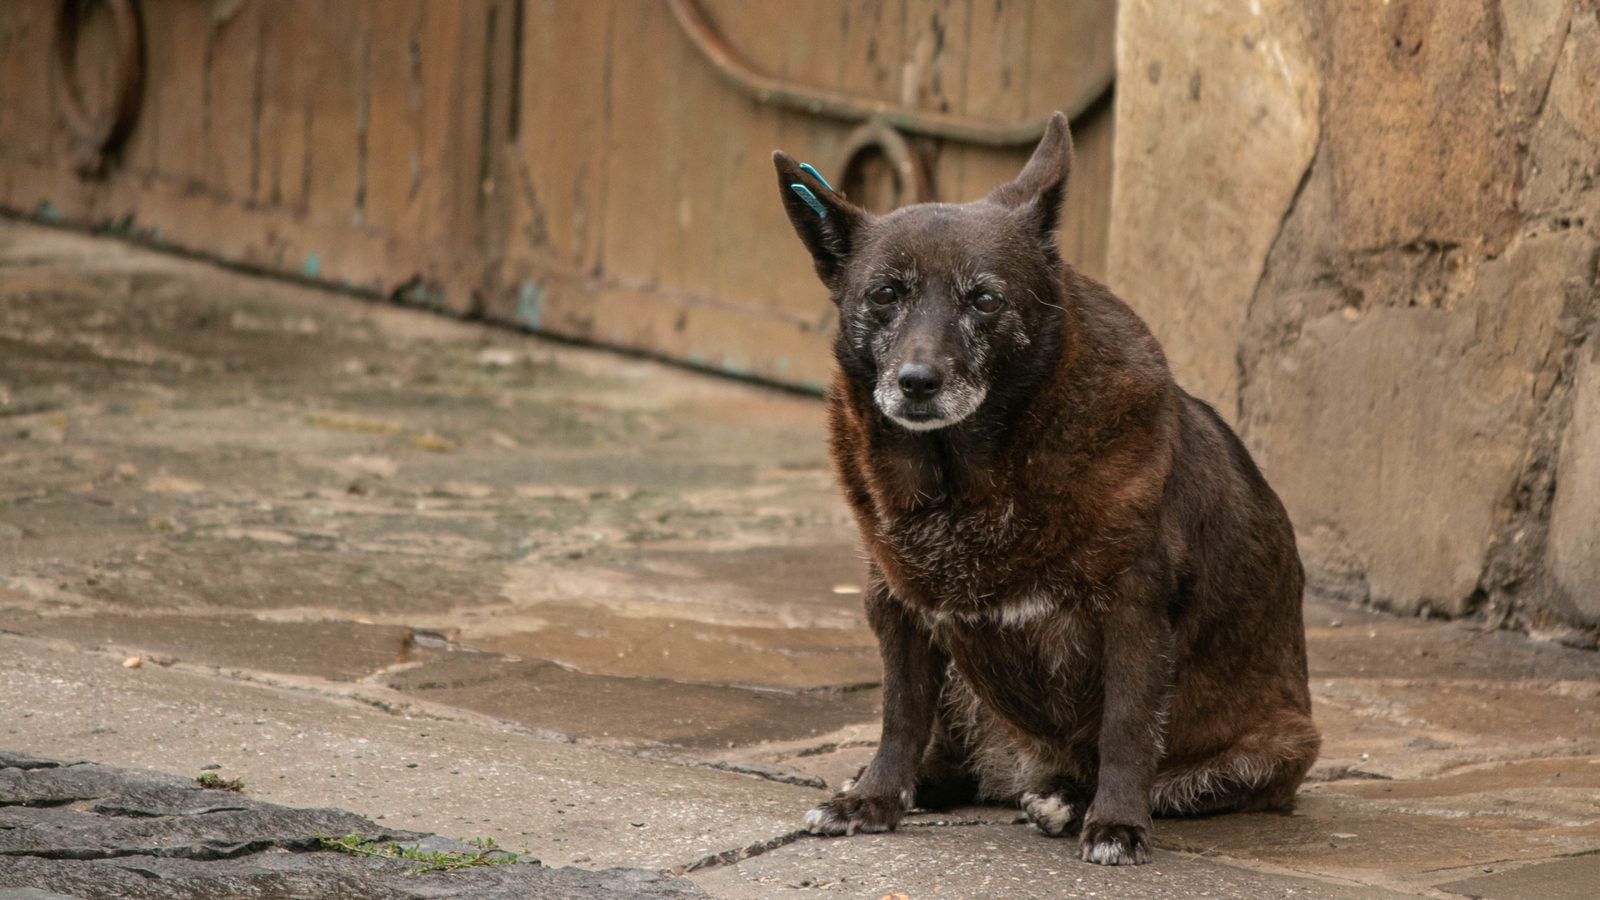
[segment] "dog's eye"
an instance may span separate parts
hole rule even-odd
[[[1004,306],[1004,300],[997,294],[985,291],[974,296],[970,302],[974,309],[981,313],[988,314],[995,313]]]
[[[892,286],[885,285],[874,289],[869,292],[868,297],[874,305],[885,306],[895,303],[899,298],[899,292]]]

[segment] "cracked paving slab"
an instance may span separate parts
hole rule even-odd
[[[492,837],[503,846],[527,850],[548,864],[598,868],[628,866],[662,870],[692,865],[708,856],[755,845],[793,830],[799,813],[825,794],[815,789],[544,738],[503,723],[442,708],[386,711],[355,698],[334,696],[310,686],[222,679],[178,666],[126,669],[116,655],[63,653],[56,646],[0,633],[0,743],[45,758],[80,759],[195,776],[214,764],[220,777],[243,779],[248,798],[292,806],[337,808],[367,817],[383,827],[434,833],[456,838]]]
[[[706,896],[692,882],[641,869],[614,868],[597,872],[569,867],[553,868],[500,851],[483,851],[460,841],[380,826],[362,817],[333,809],[295,809],[262,802],[228,791],[202,788],[192,779],[83,762],[60,763],[0,751],[0,897],[33,889],[73,900],[121,900],[132,897],[190,897],[223,900],[269,897],[337,897],[352,900],[409,900],[413,898],[496,900],[540,896],[634,900]],[[355,856],[329,850],[323,842],[352,835],[370,842],[462,857],[482,855],[500,861],[495,865],[419,874],[416,861]]]
[[[759,900],[813,895],[871,897],[900,893],[910,897],[1149,898],[1247,898],[1288,897],[1339,900],[1393,898],[1409,895],[1361,884],[1320,879],[1288,872],[1249,870],[1227,861],[1158,849],[1151,863],[1138,868],[1093,866],[1076,862],[1076,847],[1019,826],[979,822],[964,826],[921,824],[915,816],[894,833],[838,839],[810,838],[735,865],[698,875],[694,879],[714,895]]]

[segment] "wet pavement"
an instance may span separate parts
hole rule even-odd
[[[1594,885],[1600,838],[1600,655],[1455,623],[1392,619],[1310,597],[1307,608],[1313,692],[1325,749],[1294,815],[1242,815],[1156,823],[1157,863],[1136,872],[1098,870],[994,807],[916,816],[898,833],[822,841],[796,834],[802,812],[870,757],[876,736],[878,660],[858,607],[862,563],[826,463],[819,401],[183,261],[63,232],[0,222],[0,749],[190,775],[211,764],[263,801],[340,807],[398,828],[521,843],[550,864],[687,871],[712,896],[1077,896],[1560,896],[1551,885]]]

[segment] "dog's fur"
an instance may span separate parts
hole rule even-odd
[[[1081,858],[1111,865],[1148,859],[1150,816],[1288,807],[1320,744],[1311,720],[1301,605],[1303,574],[1288,516],[1239,441],[1212,409],[1175,386],[1156,340],[1128,306],[1060,260],[1054,236],[1072,155],[1066,120],[1058,113],[1020,176],[974,204],[921,204],[876,217],[854,206],[779,152],[773,155],[785,208],[839,310],[838,375],[828,394],[833,460],[871,559],[866,613],[879,642],[885,670],[883,732],[876,756],[852,786],[805,817],[813,833],[891,830],[908,810],[985,798],[1019,803],[1041,832],[1080,836]],[[790,186],[806,185],[827,211],[820,217]]]

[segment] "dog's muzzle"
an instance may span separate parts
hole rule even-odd
[[[917,431],[926,431],[950,426],[970,416],[981,404],[987,391],[958,379],[951,379],[932,365],[918,362],[904,363],[894,371],[891,378],[887,372],[880,378],[874,393],[875,402],[883,413],[902,427]]]

